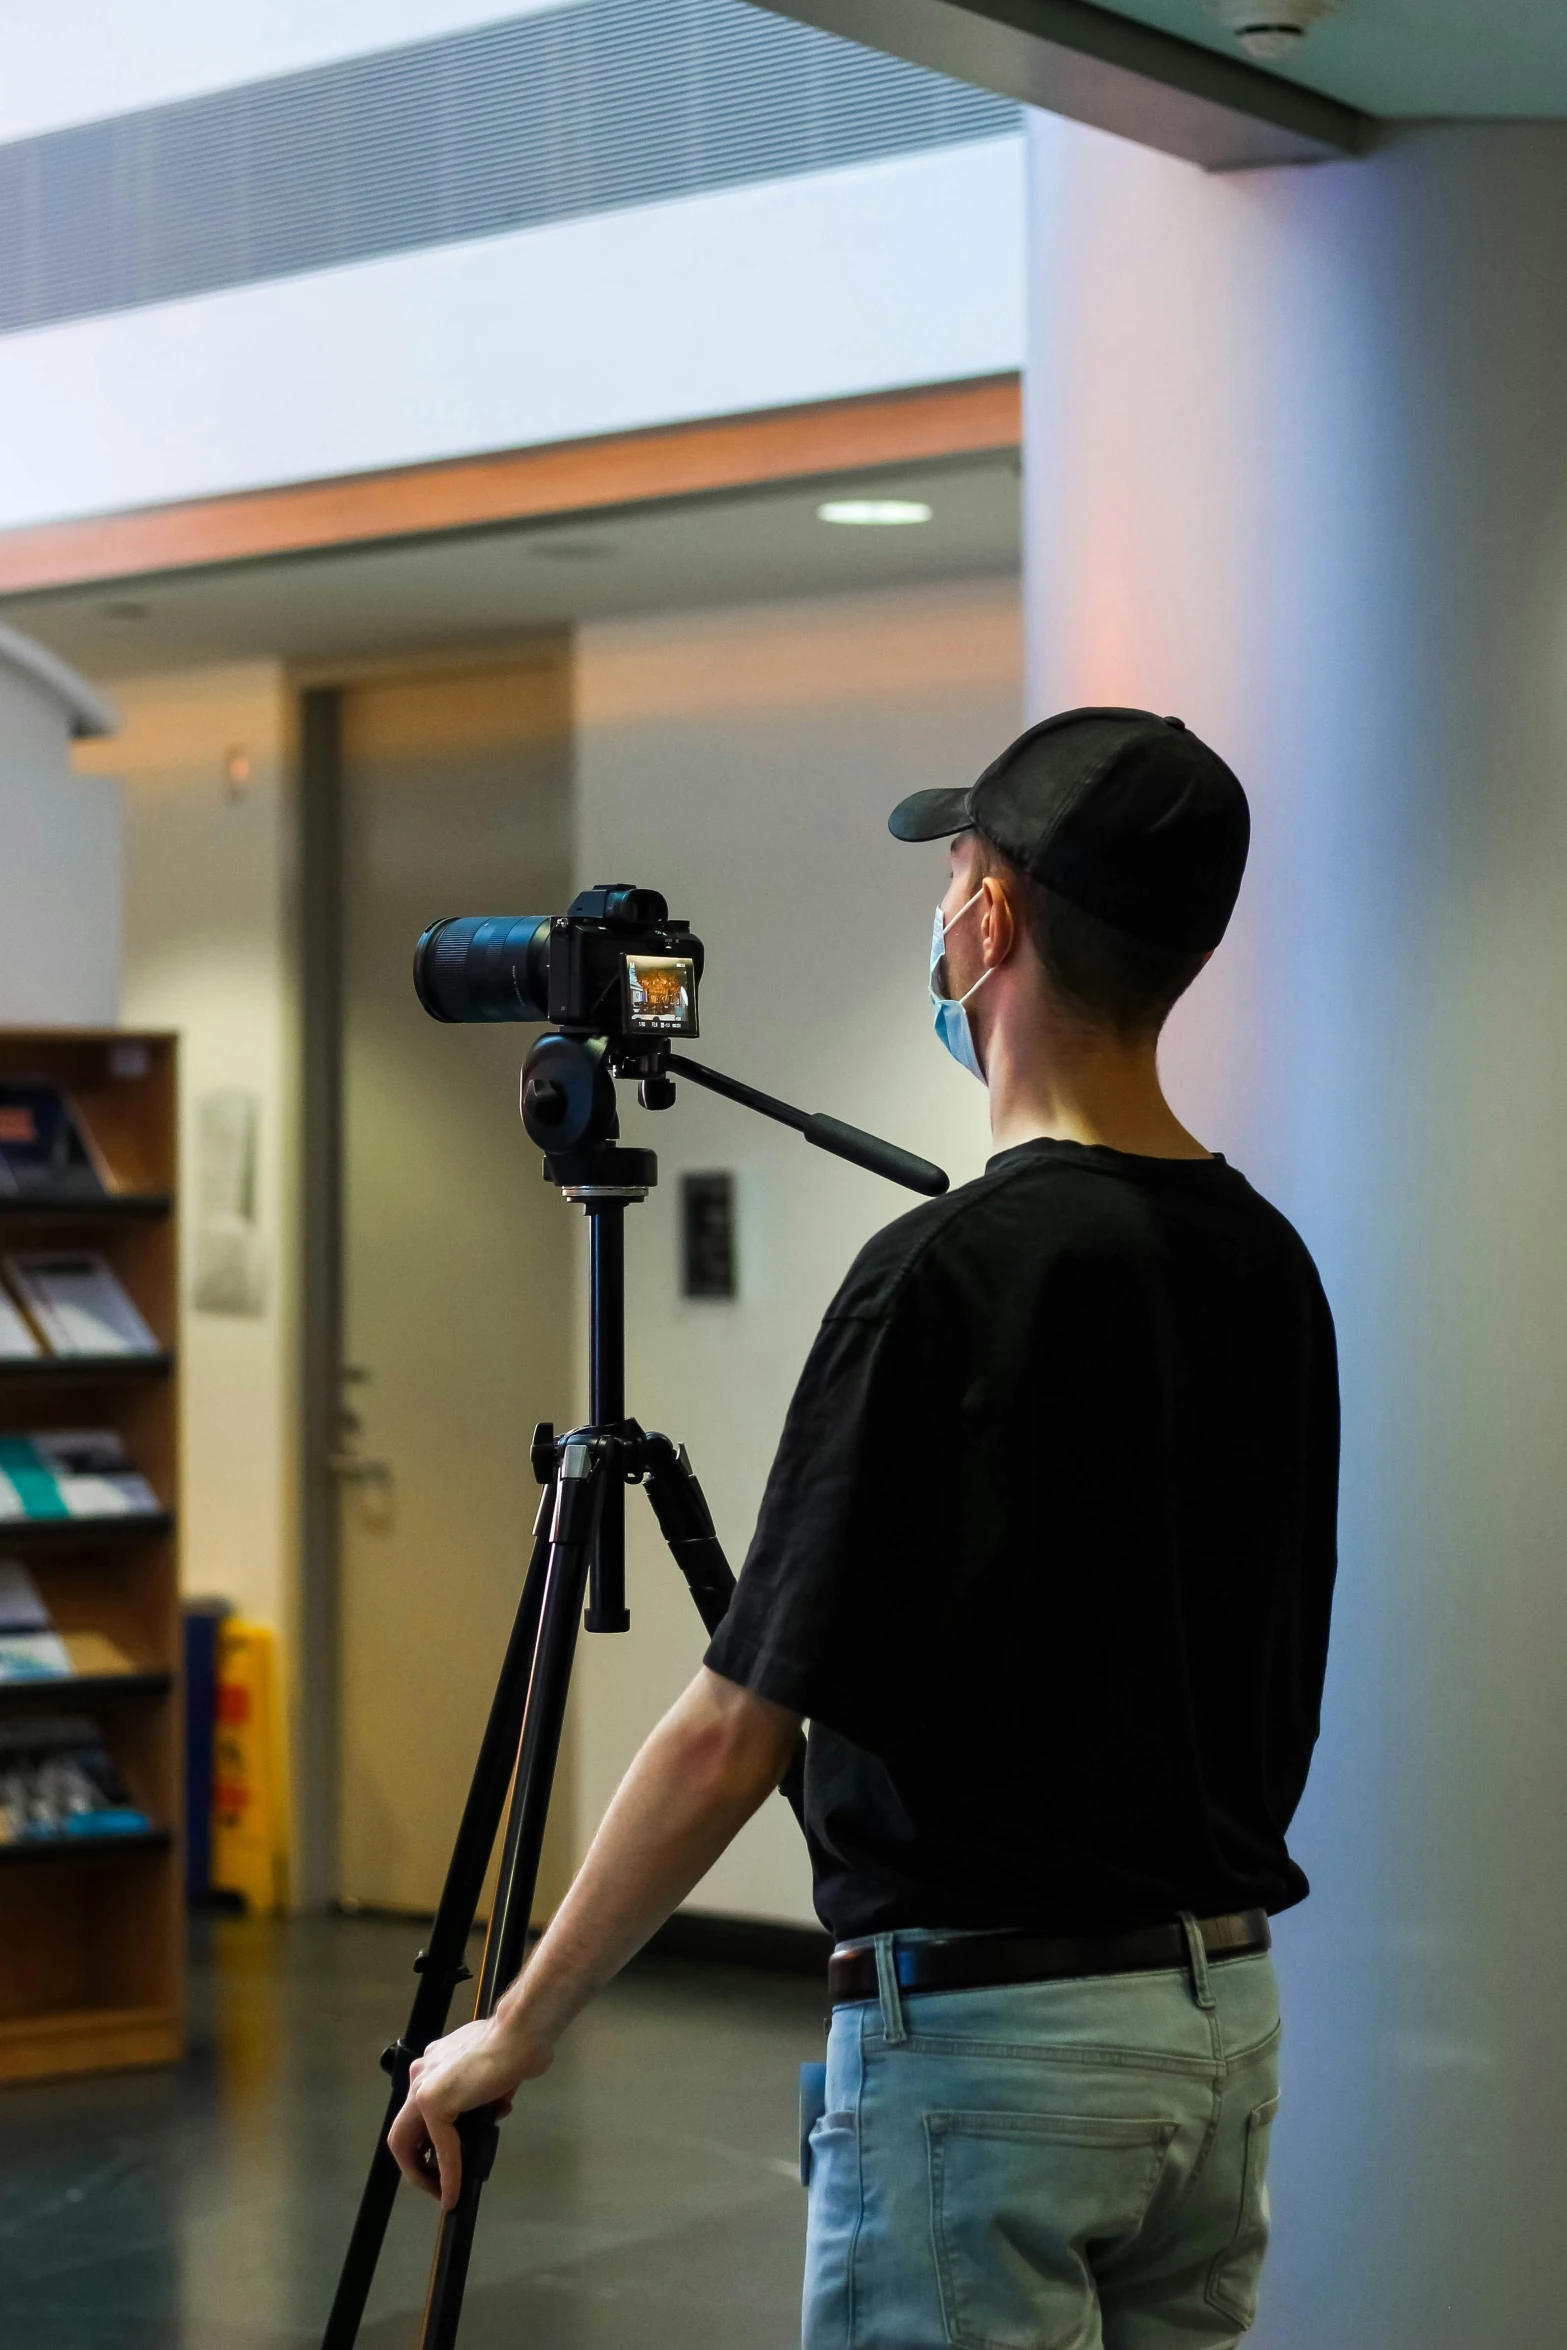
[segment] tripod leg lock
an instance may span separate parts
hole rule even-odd
[[[421,1949],[413,1963],[413,1971],[419,1974],[429,1974],[432,1980],[439,1980],[449,1994],[461,1982],[472,1979],[472,1970],[464,1963],[460,1961],[440,1969],[432,1968],[430,1951]]]

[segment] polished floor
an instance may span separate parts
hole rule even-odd
[[[6,2350],[296,2350],[317,2343],[385,2096],[376,2056],[405,2019],[418,1927],[370,1919],[219,1920],[197,1928],[189,2058],[180,2071],[0,2091],[0,2342]],[[638,1963],[578,2022],[549,2075],[523,2092],[485,2197],[460,2342],[469,2350],[788,2350],[797,2340],[804,2201],[796,2170],[797,2064],[821,2053],[823,1992],[811,1982],[651,1958]],[[400,2350],[417,2340],[434,2210],[405,2191],[400,2197],[361,2340],[366,2350]]]

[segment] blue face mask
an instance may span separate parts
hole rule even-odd
[[[934,982],[944,954],[946,933],[983,895],[982,887],[948,921],[938,904],[935,913],[931,948],[929,990],[935,1033],[956,1062],[982,1083],[986,1080],[977,1054],[966,1008],[968,1000],[992,973],[988,968],[961,998],[939,996]]]

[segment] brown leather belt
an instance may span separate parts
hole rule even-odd
[[[1185,1929],[1178,1921],[1104,1937],[1051,1937],[1010,1932],[970,1934],[895,1942],[894,1955],[899,1989],[906,1993],[949,1991],[1188,1967],[1190,1958]],[[1208,1959],[1213,1963],[1267,1951],[1272,1945],[1267,1913],[1259,1909],[1197,1921]],[[834,2006],[878,1997],[876,1954],[872,1943],[840,1946],[828,1963],[829,1990]]]

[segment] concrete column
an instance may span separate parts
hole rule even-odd
[[[1567,1492],[1567,272],[1567,127],[1538,125],[1414,128],[1365,162],[1219,178],[1043,116],[1031,128],[1032,324],[1027,426],[1030,709],[1124,701],[1182,714],[1234,762],[1254,800],[1255,859],[1232,936],[1175,1021],[1166,1058],[1178,1109],[1292,1215],[1319,1258],[1341,1328],[1345,1421],[1341,1592],[1322,1743],[1294,1841],[1316,1890],[1276,1933],[1287,2002],[1284,2106],[1274,2144],[1275,2243],[1257,2341],[1277,2350],[1483,2350],[1556,2340],[1567,2286]]]
[[[113,733],[115,713],[94,688],[32,640],[0,625],[0,1024],[104,1026],[119,1019],[123,880],[122,816],[119,785],[105,777],[73,777],[69,768],[71,739]]]

